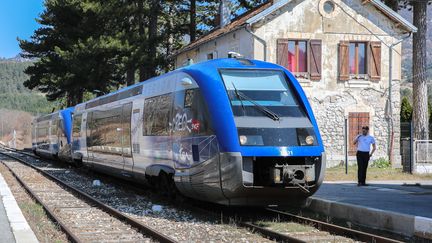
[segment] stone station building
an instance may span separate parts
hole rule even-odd
[[[328,167],[339,164],[345,160],[345,143],[347,139],[350,161],[355,161],[355,148],[351,142],[358,133],[363,125],[370,125],[371,133],[376,137],[378,150],[374,157],[390,158],[394,166],[400,166],[400,90],[402,41],[416,31],[416,27],[386,6],[379,0],[273,0],[247,12],[230,22],[226,20],[228,7],[221,7],[221,24],[211,32],[181,49],[176,54],[176,67],[184,66],[192,60],[196,63],[210,59],[227,57],[228,53],[232,51],[242,54],[246,58],[262,60],[276,63],[285,67],[295,74],[305,91],[312,106],[320,128],[327,154]],[[345,120],[348,127],[348,136],[345,136]]]

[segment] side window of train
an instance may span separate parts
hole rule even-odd
[[[74,116],[73,121],[73,136],[74,138],[78,138],[81,137],[81,128],[82,118],[82,114],[81,114]]]
[[[87,138],[88,149],[92,151],[102,152],[103,153],[107,152],[117,154],[121,153],[121,150],[117,149],[122,147],[122,138],[120,133],[122,130],[122,107],[116,107],[111,109],[103,111],[93,111],[91,114],[91,121],[90,119],[88,125],[90,132],[90,134]]]
[[[172,94],[166,94],[162,95],[145,99],[144,106],[144,111],[143,134],[145,136],[169,136],[169,122],[170,114],[172,103]]]
[[[198,135],[207,135],[212,134],[211,127],[211,121],[206,104],[202,96],[199,88],[192,89],[188,89],[184,91],[184,100],[183,113],[187,115],[188,119],[186,119],[188,124],[185,126],[188,126],[191,133]]]

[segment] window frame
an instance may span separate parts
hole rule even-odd
[[[298,92],[298,91],[291,82],[291,80],[282,69],[262,68],[245,69],[237,68],[219,68],[218,71],[220,77],[223,82],[224,88],[229,100],[232,113],[235,117],[236,116],[234,110],[231,99],[229,96],[227,87],[223,78],[223,71],[229,70],[250,71],[258,71],[256,70],[263,71],[276,71],[281,72],[288,87],[291,91],[293,96],[299,102],[298,106],[304,111],[307,118],[311,120],[310,115],[305,105],[301,96]]]
[[[170,136],[171,134],[170,128],[169,127],[169,123],[172,118],[172,111],[174,99],[173,91],[168,93],[162,94],[145,98],[144,101],[143,112],[143,116],[142,135],[145,136]],[[166,96],[170,98],[170,106],[168,112],[168,122],[167,126],[166,133],[162,135],[161,134],[157,134],[151,133],[152,134],[147,134],[146,127],[146,106],[145,104],[147,100],[159,98],[165,96]],[[158,102],[160,101],[156,100],[154,101],[160,103]]]
[[[207,60],[211,60],[216,59],[214,57],[214,53],[212,52],[210,53],[209,53],[206,55],[207,59]]]
[[[297,70],[293,71],[287,69],[291,72],[297,77],[305,78],[309,78],[310,75],[309,58],[310,39],[290,39],[289,37],[287,44],[288,56],[289,58],[289,46],[290,42],[294,41],[295,43],[295,57],[296,65],[295,65]],[[299,42],[305,42],[305,46],[306,50],[305,49],[306,55],[305,53],[306,57],[305,62],[306,72],[300,72],[298,71],[299,67]]]
[[[348,50],[348,61],[349,75],[350,79],[367,79],[369,78],[368,61],[368,46],[370,42],[368,41],[349,41]],[[359,74],[359,44],[363,44],[365,45],[364,52],[365,59],[364,64],[364,73]],[[354,62],[355,72],[351,73],[350,65],[351,61],[351,57],[350,52],[351,48],[351,44],[355,44]]]

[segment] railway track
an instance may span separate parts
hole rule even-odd
[[[404,242],[393,239],[336,225],[321,221],[300,216],[277,210],[267,208],[262,212],[256,211],[257,217],[250,218],[250,213],[240,213],[240,214],[228,212],[224,212],[224,221],[233,221],[239,226],[247,229],[253,232],[259,233],[274,241],[281,242],[291,242],[295,243],[316,242],[363,242],[386,243],[399,243]],[[201,208],[202,212],[207,212],[216,216],[223,213]],[[270,225],[279,225],[276,229]]]
[[[266,208],[265,211],[282,222],[293,222],[303,224],[318,229],[318,230],[327,232],[333,235],[337,235],[363,242],[390,243],[399,243],[403,241],[401,241],[378,235],[361,231],[348,228],[337,225],[314,219],[309,218],[278,210],[270,208]]]
[[[84,192],[67,184],[43,170],[34,166],[23,159],[4,151],[0,151],[0,153],[3,157],[3,163],[25,189],[45,210],[50,217],[59,224],[61,228],[73,242],[150,242],[154,241],[165,242],[176,242],[175,240],[113,208]],[[4,157],[9,158],[13,160],[5,160]]]
[[[401,242],[399,241],[377,235],[355,230],[324,222],[272,209],[265,209],[263,213],[267,215],[267,218],[272,218],[271,222],[277,221],[282,224],[292,222],[308,226],[307,232],[288,232],[278,229],[276,230],[271,227],[268,227],[253,220],[249,220],[245,221],[241,220],[233,220],[240,227],[247,229],[252,232],[260,234],[269,239],[281,242],[355,242],[359,241],[364,242]],[[40,158],[32,154],[21,151],[9,150],[11,151],[38,159]],[[232,218],[237,218],[237,216],[226,216],[230,213],[223,213],[225,216],[224,222],[233,221]],[[167,241],[159,236],[154,236],[151,238],[165,242],[172,242],[176,240],[170,239]],[[53,179],[63,185],[64,183],[57,178]],[[42,171],[40,169],[32,165],[28,165],[39,171]],[[196,208],[191,207],[187,209],[193,212]],[[216,213],[213,210],[213,214],[216,218],[220,212]],[[141,231],[148,235],[148,229]],[[199,213],[205,214],[207,210],[203,210]],[[120,219],[124,220],[123,216],[120,215]],[[49,178],[54,176],[48,174]],[[142,191],[141,187],[136,189]],[[130,224],[137,228],[140,228],[135,225]],[[209,209],[206,213],[211,213]],[[19,159],[15,155],[15,159]],[[92,200],[98,200],[93,198]],[[122,212],[117,212],[117,214]]]

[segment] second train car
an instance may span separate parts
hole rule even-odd
[[[58,158],[66,161],[70,161],[71,150],[70,146],[71,142],[71,131],[73,107],[71,107],[46,115],[35,118],[32,123],[32,149],[34,153],[44,157],[54,158]]]

